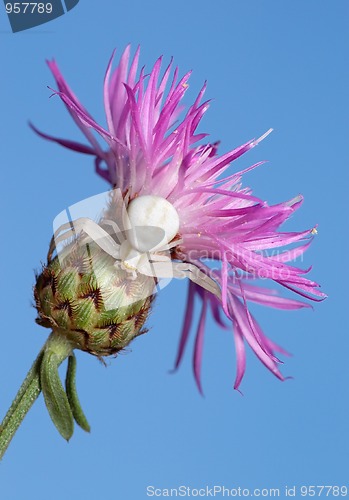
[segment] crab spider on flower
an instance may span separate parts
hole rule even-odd
[[[126,207],[123,201],[120,188],[112,191],[112,202],[105,215],[98,223],[87,217],[79,217],[73,221],[61,224],[55,232],[49,250],[49,260],[58,244],[68,241],[73,237],[80,239],[80,244],[87,244],[93,241],[105,252],[115,259],[115,266],[120,266],[131,274],[130,279],[137,279],[137,273],[154,278],[156,283],[162,279],[176,278],[180,279],[187,278],[220,298],[220,289],[216,282],[192,263],[180,262],[172,259],[171,250],[182,243],[181,239],[175,238],[179,230],[179,216],[173,205],[162,197],[150,195],[136,197]],[[62,262],[69,251],[69,244],[57,253]],[[117,212],[123,204],[120,216]]]

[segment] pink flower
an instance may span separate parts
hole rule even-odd
[[[278,379],[285,380],[278,367],[280,361],[275,353],[287,354],[283,349],[267,338],[247,307],[249,301],[280,309],[290,310],[311,306],[303,301],[280,297],[275,291],[255,285],[257,278],[269,279],[307,299],[318,301],[325,298],[317,283],[303,276],[310,270],[304,270],[286,263],[302,255],[309,246],[316,230],[312,228],[301,232],[280,232],[279,228],[302,204],[302,196],[271,206],[252,194],[250,188],[242,187],[243,174],[261,164],[256,164],[245,170],[225,177],[223,175],[233,161],[257,145],[270,131],[258,139],[253,139],[221,156],[217,154],[217,144],[199,144],[207,135],[195,132],[208,106],[208,101],[201,102],[207,85],[202,88],[193,104],[180,120],[183,109],[181,102],[188,87],[190,71],[178,80],[178,69],[171,77],[172,61],[160,77],[162,58],[158,59],[150,73],[146,74],[143,67],[138,74],[139,48],[132,60],[127,46],[116,69],[112,71],[113,54],[108,65],[104,82],[104,104],[108,128],[100,127],[68,87],[54,60],[48,63],[58,86],[57,92],[74,120],[89,142],[88,146],[74,141],[54,138],[35,130],[43,137],[78,152],[94,156],[97,173],[132,199],[145,195],[152,195],[166,199],[178,211],[180,245],[173,245],[172,254],[173,260],[189,263],[211,277],[219,287],[220,293],[214,294],[190,280],[184,323],[175,364],[176,369],[181,362],[192,325],[195,295],[201,300],[201,313],[196,333],[193,361],[194,374],[198,388],[202,392],[200,376],[206,316],[209,308],[219,326],[225,327],[223,316],[231,323],[237,354],[237,371],[234,388],[238,390],[245,371],[245,348],[246,342],[262,362]],[[101,147],[93,132],[98,133],[108,145],[106,150]],[[285,246],[295,243],[299,246],[286,250]]]

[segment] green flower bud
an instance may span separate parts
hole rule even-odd
[[[37,323],[58,333],[71,342],[73,348],[81,349],[99,357],[116,354],[123,349],[136,337],[146,332],[144,325],[149,313],[154,296],[155,279],[130,271],[101,249],[95,242],[82,243],[79,239],[64,248],[63,252],[51,260],[50,256],[40,275],[38,275],[34,291],[35,302],[38,313]]]

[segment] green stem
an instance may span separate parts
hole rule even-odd
[[[56,354],[60,365],[72,352],[72,346],[66,340],[56,333],[52,333],[44,345],[28,373],[4,419],[0,426],[0,460],[1,460],[18,428],[35,401],[40,394],[41,390],[40,375],[41,363],[45,352],[50,351]]]

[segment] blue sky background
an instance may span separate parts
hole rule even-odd
[[[182,322],[186,291],[186,283],[174,282],[159,295],[149,322],[150,332],[133,343],[131,353],[109,361],[107,369],[86,353],[78,352],[78,385],[81,400],[92,427],[91,436],[77,428],[69,445],[58,435],[49,418],[42,397],[37,401],[13,441],[0,467],[2,500],[74,498],[140,500],[146,497],[146,485],[161,487],[221,485],[228,487],[262,488],[286,486],[348,484],[349,447],[347,279],[348,223],[348,2],[342,1],[295,0],[288,2],[274,0],[145,2],[138,0],[126,2],[81,0],[78,6],[58,20],[29,31],[12,35],[4,10],[0,10],[0,88],[2,245],[1,315],[0,412],[4,414],[49,331],[34,324],[35,310],[31,307],[34,272],[45,258],[55,215],[68,206],[109,187],[94,174],[91,158],[71,152],[37,138],[27,126],[28,119],[49,133],[78,140],[82,138],[58,98],[49,99],[48,85],[54,84],[44,59],[55,57],[70,85],[93,115],[103,124],[102,83],[107,62],[114,47],[121,51],[127,43],[142,44],[142,62],[149,69],[159,55],[173,56],[182,73],[194,69],[185,103],[189,104],[207,78],[207,96],[214,100],[201,125],[201,131],[209,132],[212,140],[221,139],[222,153],[273,127],[275,132],[231,168],[239,169],[266,158],[270,163],[247,175],[245,181],[261,197],[277,203],[303,192],[305,203],[286,228],[301,230],[319,223],[319,233],[305,257],[304,267],[314,264],[312,274],[330,297],[312,310],[285,312],[257,307],[252,308],[267,334],[294,354],[284,365],[283,374],[295,377],[281,384],[249,352],[247,371],[241,387],[244,397],[232,389],[235,373],[233,335],[208,321],[203,364],[204,399],[197,392],[192,375],[190,349],[178,374],[170,376]]]

